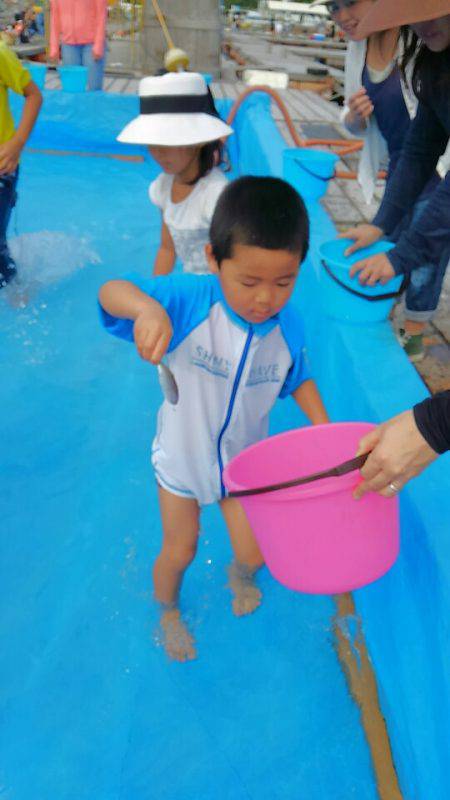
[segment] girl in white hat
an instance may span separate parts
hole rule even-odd
[[[162,76],[148,77],[141,80],[139,88],[140,104],[140,115],[129,123],[118,137],[119,141],[147,145],[150,153],[163,171],[149,187],[150,200],[162,211],[161,241],[154,265],[154,275],[170,274],[177,258],[182,262],[184,271],[196,273],[209,273],[204,249],[208,241],[209,226],[217,200],[228,180],[220,168],[222,160],[222,140],[234,131],[219,118],[209,90],[202,76],[196,73],[169,73]]]

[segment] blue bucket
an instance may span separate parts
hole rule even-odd
[[[397,276],[384,285],[369,286],[360,284],[357,275],[351,278],[349,272],[353,264],[376,254],[389,252],[395,244],[382,240],[347,257],[343,253],[354,241],[349,239],[336,239],[322,244],[319,249],[321,261],[320,281],[323,306],[327,315],[340,321],[360,324],[378,322],[386,320],[395,300],[403,292],[402,276]]]
[[[294,148],[283,151],[283,177],[294,186],[305,200],[319,200],[326,192],[329,180],[334,177],[335,165],[340,158],[333,153],[326,151],[304,148]]]
[[[88,78],[88,68],[84,66],[74,65],[62,65],[57,68],[59,73],[63,90],[68,92],[77,93],[86,91]]]
[[[23,62],[24,67],[29,71],[32,81],[37,85],[39,89],[45,89],[45,81],[46,77],[47,65],[43,63],[37,62]]]

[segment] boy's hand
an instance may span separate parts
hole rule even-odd
[[[14,137],[13,138],[0,146],[0,175],[7,175],[13,173],[17,167],[23,144]]]
[[[173,333],[172,325],[169,317],[161,306],[156,314],[154,309],[150,312],[145,309],[139,313],[134,322],[134,338],[137,349],[141,358],[153,364],[159,364],[167,350]]]

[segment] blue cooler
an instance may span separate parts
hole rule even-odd
[[[320,199],[326,192],[329,181],[334,177],[335,165],[340,158],[333,153],[307,148],[292,148],[283,151],[283,177],[294,186],[303,198],[308,201]]]
[[[351,267],[361,260],[380,253],[386,253],[394,247],[393,243],[382,240],[347,257],[343,253],[354,241],[349,239],[337,239],[323,243],[319,249],[321,261],[320,279],[322,304],[327,315],[340,321],[359,324],[386,321],[396,298],[402,294],[404,276],[396,276],[384,285],[367,286],[359,283],[358,275],[351,278],[349,274]]]
[[[23,62],[23,66],[29,71],[32,81],[37,85],[39,89],[44,89],[47,69],[47,65],[45,63],[35,62],[31,62]]]
[[[63,90],[69,92],[76,93],[85,92],[87,87],[88,75],[88,68],[84,66],[70,65],[61,65],[57,68],[59,73]]]

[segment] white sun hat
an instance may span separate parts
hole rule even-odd
[[[151,145],[184,146],[205,143],[229,136],[234,131],[220,119],[214,106],[212,96],[202,75],[195,73],[182,72],[178,73],[168,73],[161,76],[146,77],[141,80],[139,86],[140,114],[123,129],[117,138],[120,142]]]

